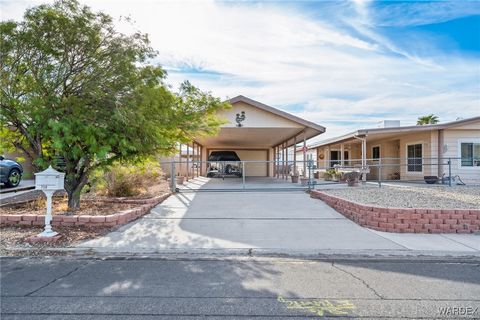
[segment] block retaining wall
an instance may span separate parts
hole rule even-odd
[[[338,197],[316,190],[312,190],[310,196],[314,198],[322,200],[330,206],[351,220],[362,226],[379,231],[401,233],[474,233],[479,231],[480,225],[480,209],[441,209],[389,208],[363,204],[358,203]]]
[[[171,195],[168,193],[163,195],[152,198],[144,199],[125,199],[121,198],[115,199],[99,200],[103,202],[130,203],[138,204],[138,207],[127,209],[111,215],[73,215],[69,216],[63,215],[54,215],[51,224],[54,226],[77,226],[100,227],[112,227],[118,225],[123,225],[144,215],[150,211],[153,207],[162,202]],[[44,226],[45,222],[45,215],[31,215],[25,214],[23,215],[0,215],[0,225],[5,226]]]

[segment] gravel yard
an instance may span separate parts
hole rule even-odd
[[[18,255],[23,256],[35,255],[33,256],[54,255],[63,255],[67,252],[49,251],[48,249],[52,247],[69,247],[79,242],[89,239],[104,235],[116,228],[114,227],[108,227],[98,228],[57,226],[53,228],[63,236],[57,243],[40,243],[30,244],[24,241],[25,239],[31,236],[36,235],[43,231],[43,227],[18,227],[10,226],[0,228],[0,256],[14,256]],[[17,250],[10,250],[8,249],[13,247]]]
[[[443,186],[422,187],[416,186],[409,187],[382,186],[382,188],[366,186],[364,187],[353,187],[347,188],[322,190],[326,193],[359,203],[375,205],[385,207],[412,208],[454,209],[480,209],[480,187],[460,186],[449,187]]]

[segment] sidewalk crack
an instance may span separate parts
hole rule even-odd
[[[86,263],[81,264],[70,271],[64,274],[59,276],[45,284],[34,290],[24,295],[25,297],[30,296],[47,287],[59,280],[63,279],[69,276],[79,270],[85,267],[89,264],[91,263],[91,261],[87,261]]]
[[[341,268],[335,264],[333,263],[332,262],[332,266],[337,269],[347,274],[360,281],[361,282],[379,298],[383,300],[386,299],[381,295],[372,287],[364,280],[350,272]]]

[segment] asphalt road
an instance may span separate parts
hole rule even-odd
[[[1,260],[1,319],[203,319],[207,317],[226,319],[301,319],[309,317],[316,318],[375,318],[382,319],[395,318],[429,319],[448,318],[480,318],[480,261],[462,263],[414,261],[372,261],[350,260],[328,261],[282,258],[194,259],[108,259],[52,257],[48,258],[5,258]]]

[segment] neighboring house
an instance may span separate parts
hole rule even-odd
[[[192,176],[200,170],[200,175],[205,175],[208,156],[212,151],[235,151],[241,160],[245,162],[245,176],[272,177],[278,174],[278,168],[283,167],[287,160],[290,165],[297,161],[293,146],[305,146],[305,152],[307,151],[306,144],[307,140],[325,132],[325,127],[300,118],[280,110],[243,96],[238,96],[229,100],[232,105],[231,109],[219,112],[218,116],[226,120],[226,124],[222,125],[218,135],[207,137],[197,137],[189,146],[183,145],[178,155],[170,160],[183,161],[180,165],[176,164],[176,173],[183,175]],[[195,165],[193,159],[202,159],[198,170],[194,170]],[[297,164],[302,170],[303,164]]]
[[[457,175],[465,182],[480,183],[480,116],[441,124],[408,126],[400,126],[400,121],[385,121],[383,127],[379,128],[362,129],[331,139],[311,145],[308,149],[315,149],[317,156],[317,167],[325,169],[337,165],[348,167],[367,165],[371,170],[366,179],[378,179],[380,175],[382,180],[420,180],[427,176],[448,176],[450,171],[453,176]]]

